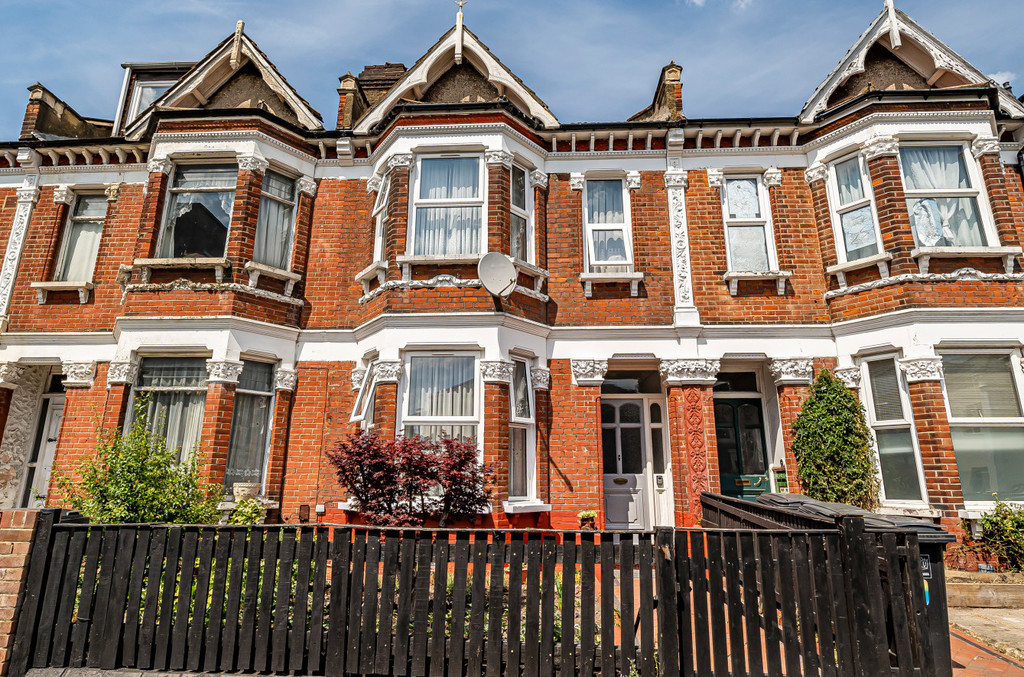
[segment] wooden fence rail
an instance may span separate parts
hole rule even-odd
[[[803,531],[671,530],[637,533],[378,529],[346,526],[277,526],[243,527],[53,524],[53,513],[42,514],[33,546],[12,659],[12,677],[21,677],[29,667],[78,667],[172,671],[237,671],[280,674],[380,674],[419,677],[470,675],[541,677],[552,675],[825,675],[934,674],[926,622],[916,540],[911,536],[888,534],[879,541],[861,529]]]

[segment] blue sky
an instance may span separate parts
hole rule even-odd
[[[684,113],[689,117],[793,115],[881,9],[883,0],[471,0],[465,10],[466,24],[566,122],[621,120],[649,104],[660,68],[673,59],[684,67]],[[245,19],[247,31],[332,128],[336,113],[338,76],[349,70],[357,74],[365,64],[395,61],[410,65],[454,23],[456,8],[450,0],[224,0],[104,1],[62,0],[0,1],[0,140],[17,138],[30,84],[39,81],[83,115],[113,118],[125,61],[197,60],[231,32],[237,19]],[[1024,91],[1024,3],[1020,0],[896,0],[897,5],[987,74],[998,74],[1001,80],[1018,80],[1017,93]]]

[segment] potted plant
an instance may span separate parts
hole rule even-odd
[[[236,503],[258,496],[262,488],[261,483],[236,482],[232,484],[232,494]]]
[[[593,510],[584,510],[577,514],[579,521],[580,528],[584,530],[594,530],[596,527],[597,512]]]

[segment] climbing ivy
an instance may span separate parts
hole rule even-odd
[[[864,409],[857,396],[829,371],[821,370],[813,383],[810,394],[793,426],[793,451],[797,459],[798,473],[805,494],[819,500],[852,504],[869,510],[877,505],[879,487],[872,438],[866,422]]]

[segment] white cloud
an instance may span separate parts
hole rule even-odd
[[[741,10],[747,8],[752,4],[753,0],[735,0],[734,7]]]
[[[1001,85],[1005,82],[1012,82],[1016,80],[1018,74],[1008,71],[999,71],[1001,72],[992,73],[987,76],[997,84]]]
[[[694,6],[702,7],[706,4],[706,0],[686,0],[687,4],[696,5]]]

